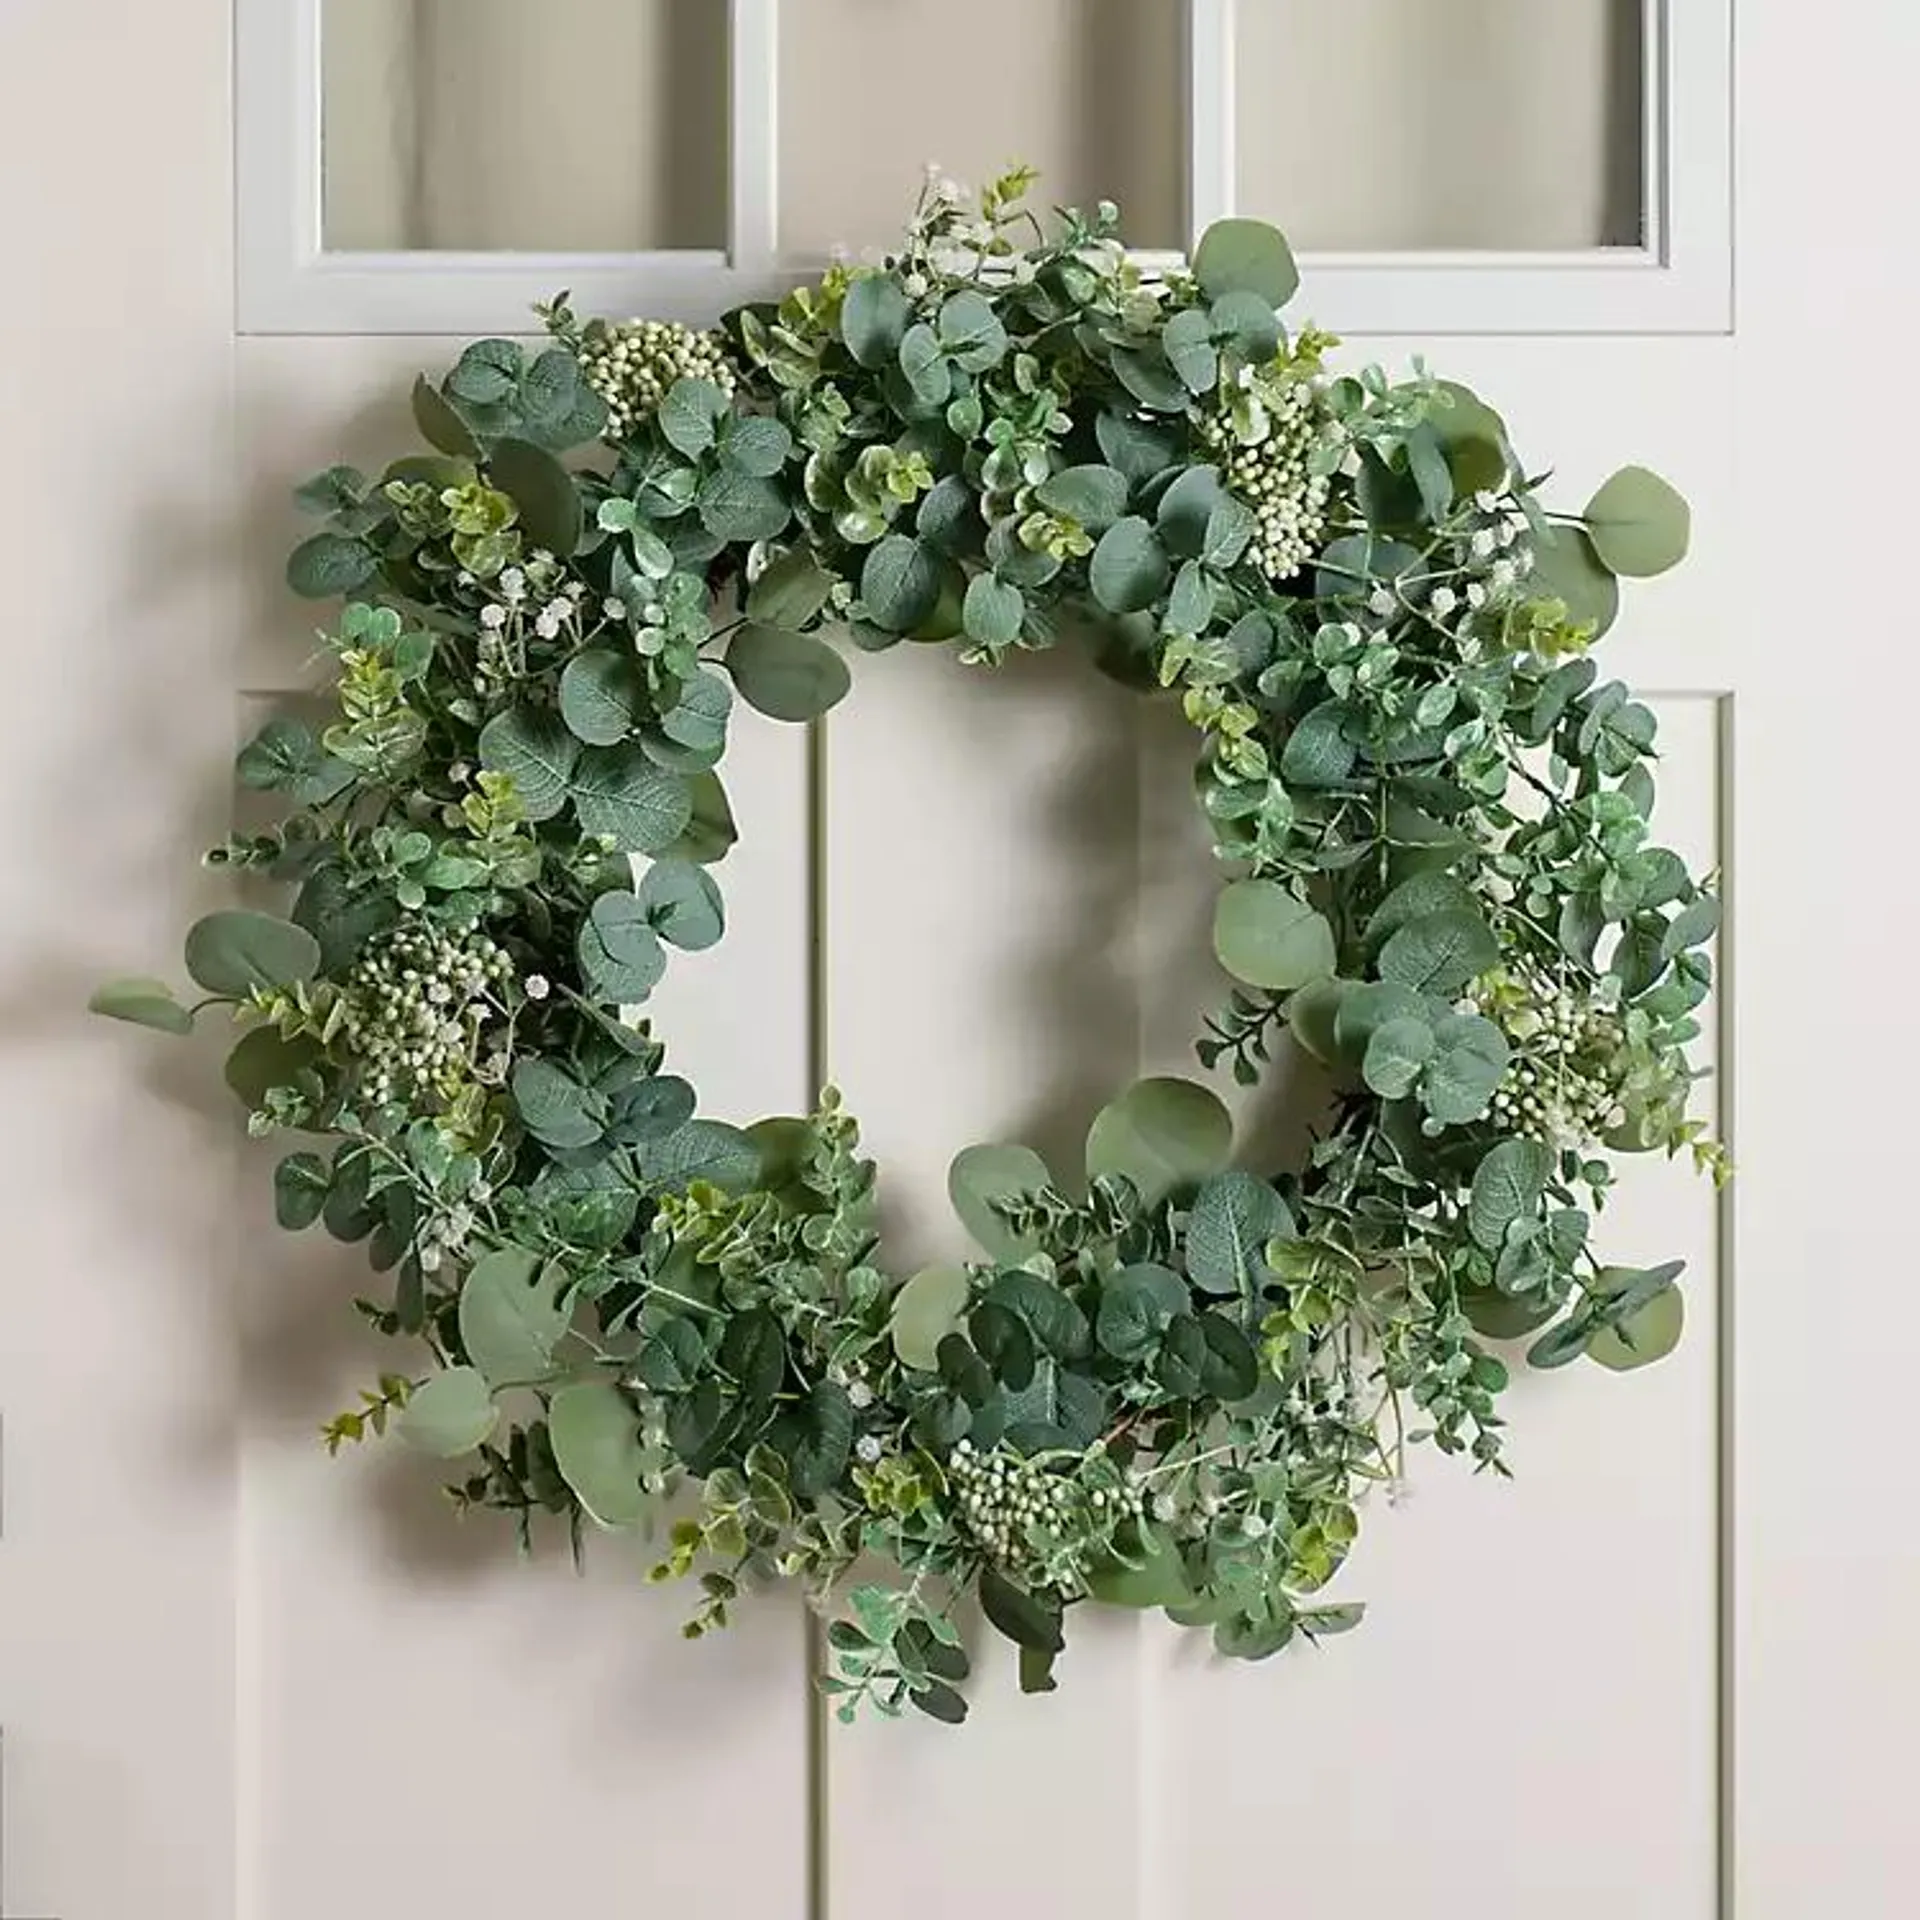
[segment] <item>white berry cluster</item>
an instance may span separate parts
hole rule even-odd
[[[1624,1036],[1616,1014],[1556,983],[1528,982],[1520,996],[1510,975],[1479,998],[1479,1008],[1504,1029],[1513,1048],[1512,1059],[1490,1103],[1496,1124],[1554,1147],[1577,1145],[1594,1140],[1622,1121],[1619,1060]]]
[[[582,376],[608,405],[607,438],[617,440],[629,435],[656,410],[673,383],[682,378],[706,379],[731,396],[738,374],[725,340],[718,333],[698,332],[680,323],[633,319],[594,330],[579,350]]]
[[[1317,389],[1310,378],[1262,382],[1261,404],[1255,409],[1234,409],[1230,395],[1222,412],[1200,423],[1199,438],[1220,462],[1228,488],[1254,511],[1258,525],[1250,550],[1254,563],[1275,583],[1292,577],[1314,556],[1323,535],[1331,481],[1314,458],[1323,440]]]
[[[364,1064],[366,1092],[375,1102],[449,1094],[471,1075],[482,1032],[500,1010],[499,990],[512,974],[512,960],[493,940],[477,932],[458,934],[418,923],[399,929],[369,946],[344,982],[342,1036]]]
[[[1084,1489],[1074,1480],[1030,1458],[998,1448],[983,1453],[963,1437],[951,1454],[946,1468],[958,1494],[961,1523],[988,1558],[1004,1569],[1034,1584],[1077,1543],[1103,1536],[1124,1519],[1138,1517],[1143,1509],[1140,1494],[1127,1484]]]

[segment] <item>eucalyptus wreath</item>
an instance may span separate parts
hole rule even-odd
[[[1126,252],[1112,205],[1036,219],[1019,170],[972,198],[931,176],[900,252],[731,314],[715,332],[540,308],[550,343],[480,340],[412,403],[429,448],[371,477],[337,465],[299,489],[321,526],[287,565],[296,593],[344,605],[322,635],[335,711],[323,727],[274,717],[238,756],[238,778],[284,812],[208,857],[295,890],[288,918],[237,908],[201,918],[184,943],[197,1003],[150,979],[101,988],[97,1011],[177,1033],[219,1008],[244,1028],[225,1065],[255,1135],[302,1135],[273,1178],[280,1224],[363,1243],[387,1287],[358,1312],[416,1352],[324,1430],[330,1448],[396,1428],[457,1468],[454,1504],[607,1529],[665,1528],[655,1578],[698,1580],[689,1636],[723,1625],[750,1582],[793,1576],[832,1619],[826,1688],[839,1708],[965,1716],[964,1598],[1018,1646],[1021,1686],[1047,1691],[1072,1605],[1157,1607],[1247,1659],[1350,1627],[1360,1609],[1324,1599],[1371,1487],[1397,1488],[1412,1440],[1504,1473],[1499,1402],[1517,1339],[1534,1367],[1656,1360],[1680,1335],[1679,1263],[1607,1265],[1589,1243],[1619,1153],[1661,1148],[1724,1176],[1722,1153],[1687,1110],[1718,909],[1710,887],[1651,837],[1655,717],[1590,658],[1620,589],[1683,558],[1688,510],[1666,482],[1629,466],[1573,517],[1548,512],[1491,407],[1454,382],[1328,370],[1331,336],[1280,321],[1298,277],[1282,236],[1245,219],[1211,228],[1188,266],[1156,275]],[[702,1115],[643,1011],[669,956],[717,942],[734,821],[718,770],[736,700],[782,722],[813,722],[849,691],[848,654],[910,640],[951,646],[970,667],[1065,643],[1192,723],[1198,804],[1223,871],[1212,939],[1230,982],[1196,1046],[1201,1067],[1253,1086],[1289,1046],[1325,1063],[1334,1092],[1300,1165],[1235,1167],[1228,1106],[1195,1080],[1143,1079],[1093,1118],[1082,1180],[1017,1144],[970,1145],[951,1165],[950,1196],[978,1257],[900,1277],[882,1264],[872,1164],[833,1089],[811,1114],[739,1125]]]

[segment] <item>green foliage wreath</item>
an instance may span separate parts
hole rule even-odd
[[[332,1446],[387,1427],[463,1467],[455,1503],[637,1529],[684,1488],[657,1577],[698,1576],[694,1636],[722,1624],[752,1578],[794,1575],[827,1607],[838,1708],[964,1716],[960,1597],[1019,1645],[1022,1685],[1045,1691],[1075,1602],[1159,1607],[1250,1659],[1351,1625],[1358,1609],[1315,1600],[1355,1540],[1360,1494],[1397,1478],[1411,1438],[1501,1469],[1502,1342],[1529,1335],[1534,1366],[1657,1359],[1679,1336],[1678,1265],[1605,1266],[1588,1244],[1616,1151],[1687,1150],[1718,1178],[1721,1154],[1686,1112],[1716,899],[1649,835],[1655,718],[1586,655],[1617,610],[1617,576],[1655,574],[1684,555],[1688,511],[1664,481],[1628,467],[1573,518],[1546,512],[1492,409],[1457,384],[1325,372],[1329,336],[1279,321],[1297,277],[1280,234],[1239,219],[1213,228],[1188,268],[1156,279],[1127,256],[1113,207],[1037,221],[1015,173],[971,201],[931,179],[901,253],[730,315],[717,333],[542,310],[552,345],[481,340],[413,404],[431,451],[369,478],[335,466],[300,491],[324,524],[288,564],[297,593],[339,601],[331,725],[276,718],[239,755],[239,779],[284,801],[285,818],[211,857],[297,887],[289,918],[218,911],[186,937],[197,1007],[144,979],[101,989],[98,1011],[174,1032],[219,1006],[245,1027],[226,1070],[256,1132],[315,1136],[278,1163],[278,1218],[364,1243],[392,1291],[360,1312],[426,1352],[327,1429]],[[940,642],[976,666],[1053,643],[1072,625],[1108,673],[1180,701],[1198,739],[1197,796],[1226,878],[1213,937],[1233,986],[1197,1046],[1202,1064],[1252,1084],[1285,1037],[1330,1067],[1337,1090],[1303,1166],[1237,1169],[1227,1108],[1201,1084],[1155,1077],[1126,1090],[1092,1122],[1083,1182],[1014,1144],[971,1146],[952,1163],[951,1197],[980,1257],[897,1279],[877,1254],[873,1168],[831,1089],[811,1115],[738,1126],[702,1116],[640,1012],[674,949],[714,944],[734,823],[717,771],[736,698],[782,722],[812,721],[849,690],[843,649]],[[901,1578],[854,1583],[871,1554]]]

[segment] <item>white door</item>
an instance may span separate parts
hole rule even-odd
[[[1349,0],[974,0],[330,0],[323,62],[317,0],[9,0],[0,13],[0,521],[10,532],[5,1186],[13,1240],[0,1289],[0,1913],[12,1920],[495,1920],[537,1911],[827,1917],[1436,1913],[1499,1920],[1893,1920],[1911,1911],[1920,1846],[1899,1786],[1919,1705],[1901,1365],[1920,1337],[1903,1231],[1902,1089],[1916,1063],[1900,973],[1920,926],[1904,874],[1905,701],[1920,694],[1900,568],[1908,349],[1920,312],[1906,197],[1919,34],[1901,9],[1745,0],[1729,65],[1725,0]],[[519,1563],[503,1530],[451,1520],[419,1462],[374,1448],[329,1462],[313,1436],[384,1358],[354,1331],[355,1260],[275,1231],[263,1157],[235,1152],[215,1055],[150,1052],[79,1014],[91,978],[166,962],[182,924],[219,892],[193,865],[230,818],[225,763],[255,704],[299,685],[305,622],[277,583],[293,480],[405,441],[404,383],[562,262],[513,257],[652,250],[649,262],[587,262],[574,290],[692,313],[836,237],[863,245],[926,157],[966,169],[1025,150],[1063,192],[1123,195],[1153,247],[1233,197],[1310,243],[1305,305],[1348,334],[1354,358],[1431,358],[1491,394],[1573,503],[1623,459],[1670,472],[1695,504],[1693,560],[1634,600],[1610,656],[1661,714],[1665,831],[1729,878],[1716,1103],[1741,1171],[1724,1205],[1670,1167],[1636,1168],[1611,1238],[1691,1262],[1688,1341],[1660,1369],[1531,1380],[1514,1395],[1511,1485],[1422,1460],[1409,1502],[1376,1512],[1344,1584],[1374,1603],[1365,1630],[1319,1651],[1226,1670],[1156,1622],[1082,1626],[1053,1697],[1023,1701],[989,1651],[969,1727],[825,1725],[801,1611],[777,1598],[696,1649],[630,1555]],[[661,1016],[720,1110],[792,1110],[824,1065],[884,1162],[902,1255],[938,1246],[949,1154],[998,1133],[1062,1142],[1135,1070],[1180,1070],[1210,983],[1178,732],[1119,692],[1043,660],[992,681],[910,649],[871,659],[820,741],[743,727],[729,769],[746,838],[729,865],[732,937],[680,982]]]

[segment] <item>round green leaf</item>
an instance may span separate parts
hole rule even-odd
[[[285,566],[287,583],[296,594],[309,599],[342,598],[360,589],[377,575],[379,560],[376,550],[363,540],[325,531],[309,538],[294,550]]]
[[[272,1089],[292,1086],[320,1055],[320,1043],[309,1034],[286,1038],[272,1025],[262,1025],[244,1034],[230,1051],[223,1067],[223,1077],[230,1090],[252,1111],[263,1108]]]
[[[895,1353],[905,1367],[930,1373],[937,1369],[937,1350],[942,1340],[960,1330],[969,1300],[970,1284],[968,1273],[959,1266],[932,1266],[913,1275],[895,1294],[890,1319],[890,1334]]]
[[[411,1444],[437,1458],[452,1459],[473,1451],[492,1434],[500,1418],[486,1381],[470,1367],[454,1367],[438,1372],[412,1393],[400,1415],[396,1430]]]
[[[1295,1225],[1286,1203],[1271,1184],[1244,1170],[1230,1169],[1206,1181],[1195,1198],[1185,1229],[1186,1270],[1195,1287],[1215,1295],[1253,1294],[1267,1272],[1264,1248],[1271,1240],[1295,1238]]]
[[[1191,264],[1195,278],[1211,301],[1236,293],[1253,293],[1275,309],[1285,306],[1299,286],[1299,274],[1287,242],[1281,232],[1264,222],[1240,217],[1215,222],[1204,234]]]
[[[106,983],[95,990],[88,1002],[89,1010],[99,1015],[175,1034],[187,1034],[193,1030],[192,1015],[176,1000],[172,988],[164,982],[143,978],[125,978]]]
[[[1464,1124],[1482,1117],[1509,1064],[1511,1048],[1500,1028],[1482,1016],[1451,1013],[1435,1026],[1436,1054],[1427,1068],[1421,1089],[1422,1103],[1432,1119],[1443,1125]]]
[[[1497,940],[1477,909],[1451,909],[1422,916],[1401,927],[1387,942],[1380,955],[1379,969],[1383,979],[1425,994],[1452,995],[1476,976],[1497,964],[1500,954]]]
[[[577,955],[584,980],[597,1000],[630,1006],[645,1001],[664,973],[666,962],[660,939],[641,899],[634,893],[618,890],[599,894],[577,936]]]
[[[589,833],[610,835],[617,850],[649,854],[662,852],[684,833],[691,819],[692,805],[687,780],[653,765],[641,746],[630,744],[582,751],[572,779],[572,795],[582,829]]]
[[[1142,517],[1132,516],[1116,521],[1100,538],[1090,561],[1089,582],[1094,598],[1105,611],[1116,615],[1142,611],[1152,606],[1165,589],[1171,572],[1167,554],[1152,526]]]
[[[494,717],[482,730],[479,737],[480,762],[487,770],[508,775],[529,819],[537,822],[554,817],[564,805],[581,746],[560,715],[550,710],[525,707],[511,709]]]
[[[228,910],[205,916],[189,930],[184,947],[187,972],[207,993],[244,1000],[255,990],[289,986],[310,979],[320,967],[320,944],[306,929],[273,916],[246,910]]]
[[[850,689],[851,677],[844,657],[826,642],[810,634],[795,633],[782,628],[748,625],[733,637],[725,659],[740,696],[760,713],[777,720],[799,723],[818,719],[841,701]]]
[[[641,1523],[651,1503],[643,1482],[645,1466],[639,1418],[624,1394],[607,1381],[590,1381],[567,1385],[554,1394],[548,1413],[549,1435],[557,1468],[590,1517],[604,1529],[625,1529]]]
[[[1231,883],[1219,894],[1214,919],[1214,950],[1229,974],[1247,984],[1275,991],[1289,991],[1334,974],[1337,953],[1331,927],[1323,916],[1296,898],[1282,883],[1251,878]]]
[[[931,544],[905,534],[889,534],[869,550],[862,569],[860,594],[871,622],[889,632],[906,634],[923,625],[933,614],[939,602],[943,575],[941,556]]]
[[[538,1381],[549,1372],[553,1350],[566,1328],[567,1317],[557,1303],[551,1278],[538,1255],[516,1246],[485,1254],[470,1270],[459,1297],[458,1320],[462,1345],[469,1361],[495,1387]]]
[[[1124,514],[1129,490],[1125,476],[1109,466],[1083,465],[1062,470],[1049,477],[1036,489],[1035,498],[1051,512],[1074,520],[1091,531],[1104,531]]]
[[[1685,558],[1690,545],[1691,519],[1689,504],[1666,480],[1642,466],[1628,466],[1615,473],[1591,498],[1584,515],[1587,531],[1599,560],[1616,575],[1650,577],[1667,571]]]
[[[995,1203],[1025,1197],[1051,1186],[1052,1176],[1044,1161],[1030,1148],[1016,1144],[993,1143],[970,1146],[954,1157],[948,1176],[948,1195],[959,1219],[983,1250],[995,1258],[1017,1263],[1034,1250],[1031,1236],[1016,1233],[995,1209]]]
[[[1509,1226],[1516,1220],[1531,1218],[1538,1209],[1551,1166],[1551,1156],[1545,1146],[1531,1139],[1511,1138],[1500,1143],[1481,1159],[1471,1182],[1468,1212],[1469,1231],[1476,1244],[1489,1252],[1499,1252]]]
[[[1589,535],[1579,527],[1553,526],[1535,543],[1536,565],[1528,583],[1535,594],[1564,601],[1573,622],[1591,625],[1596,638],[1606,633],[1617,617],[1620,597],[1617,577],[1602,563]]]
[[[1363,1078],[1370,1089],[1387,1099],[1401,1099],[1411,1092],[1436,1050],[1434,1030],[1424,1018],[1401,1017],[1387,1020],[1375,1028],[1368,1041],[1362,1068]]]
[[[1453,382],[1440,382],[1439,391],[1451,402],[1432,413],[1428,423],[1447,461],[1460,496],[1501,489],[1508,480],[1512,463],[1507,429],[1501,417],[1466,386]]]
[[[1025,608],[1024,597],[1018,587],[984,572],[975,575],[968,585],[963,612],[964,628],[969,639],[983,646],[1002,648],[1013,645],[1020,637]]]
[[[1612,1371],[1627,1372],[1654,1363],[1670,1354],[1677,1346],[1684,1329],[1684,1297],[1679,1288],[1671,1283],[1615,1327],[1607,1326],[1596,1332],[1585,1350],[1592,1359]],[[1600,1280],[1603,1285],[1610,1270],[1603,1270]]]
[[[1138,1082],[1096,1117],[1087,1140],[1086,1161],[1088,1177],[1117,1174],[1128,1178],[1148,1206],[1221,1170],[1232,1146],[1232,1119],[1212,1091],[1180,1077],[1149,1077]]]
[[[969,288],[950,294],[939,311],[936,330],[942,350],[961,368],[974,374],[994,367],[1005,355],[1007,344],[1006,329],[984,295]]]
[[[738,839],[738,831],[723,783],[715,772],[704,770],[693,774],[688,781],[691,800],[691,816],[688,827],[672,845],[661,850],[661,857],[687,858],[702,864],[714,864],[724,859]]]
[[[634,657],[610,648],[595,647],[575,655],[563,670],[560,681],[560,712],[569,731],[584,744],[608,747],[627,739],[647,698],[643,673]]]
[[[809,551],[798,549],[773,561],[750,588],[744,608],[751,621],[796,630],[805,627],[825,609],[834,582]]]
[[[716,944],[724,934],[725,920],[722,898],[717,884],[697,865],[682,859],[656,859],[638,888],[638,900],[651,927],[663,939],[687,951],[703,950]]]
[[[841,335],[859,365],[871,369],[883,368],[894,360],[911,318],[911,306],[900,284],[888,273],[873,271],[858,274],[848,285],[841,309]]]
[[[669,445],[690,460],[697,460],[715,445],[718,421],[730,410],[727,396],[714,382],[691,376],[676,379],[666,392],[656,412],[656,424]]]

